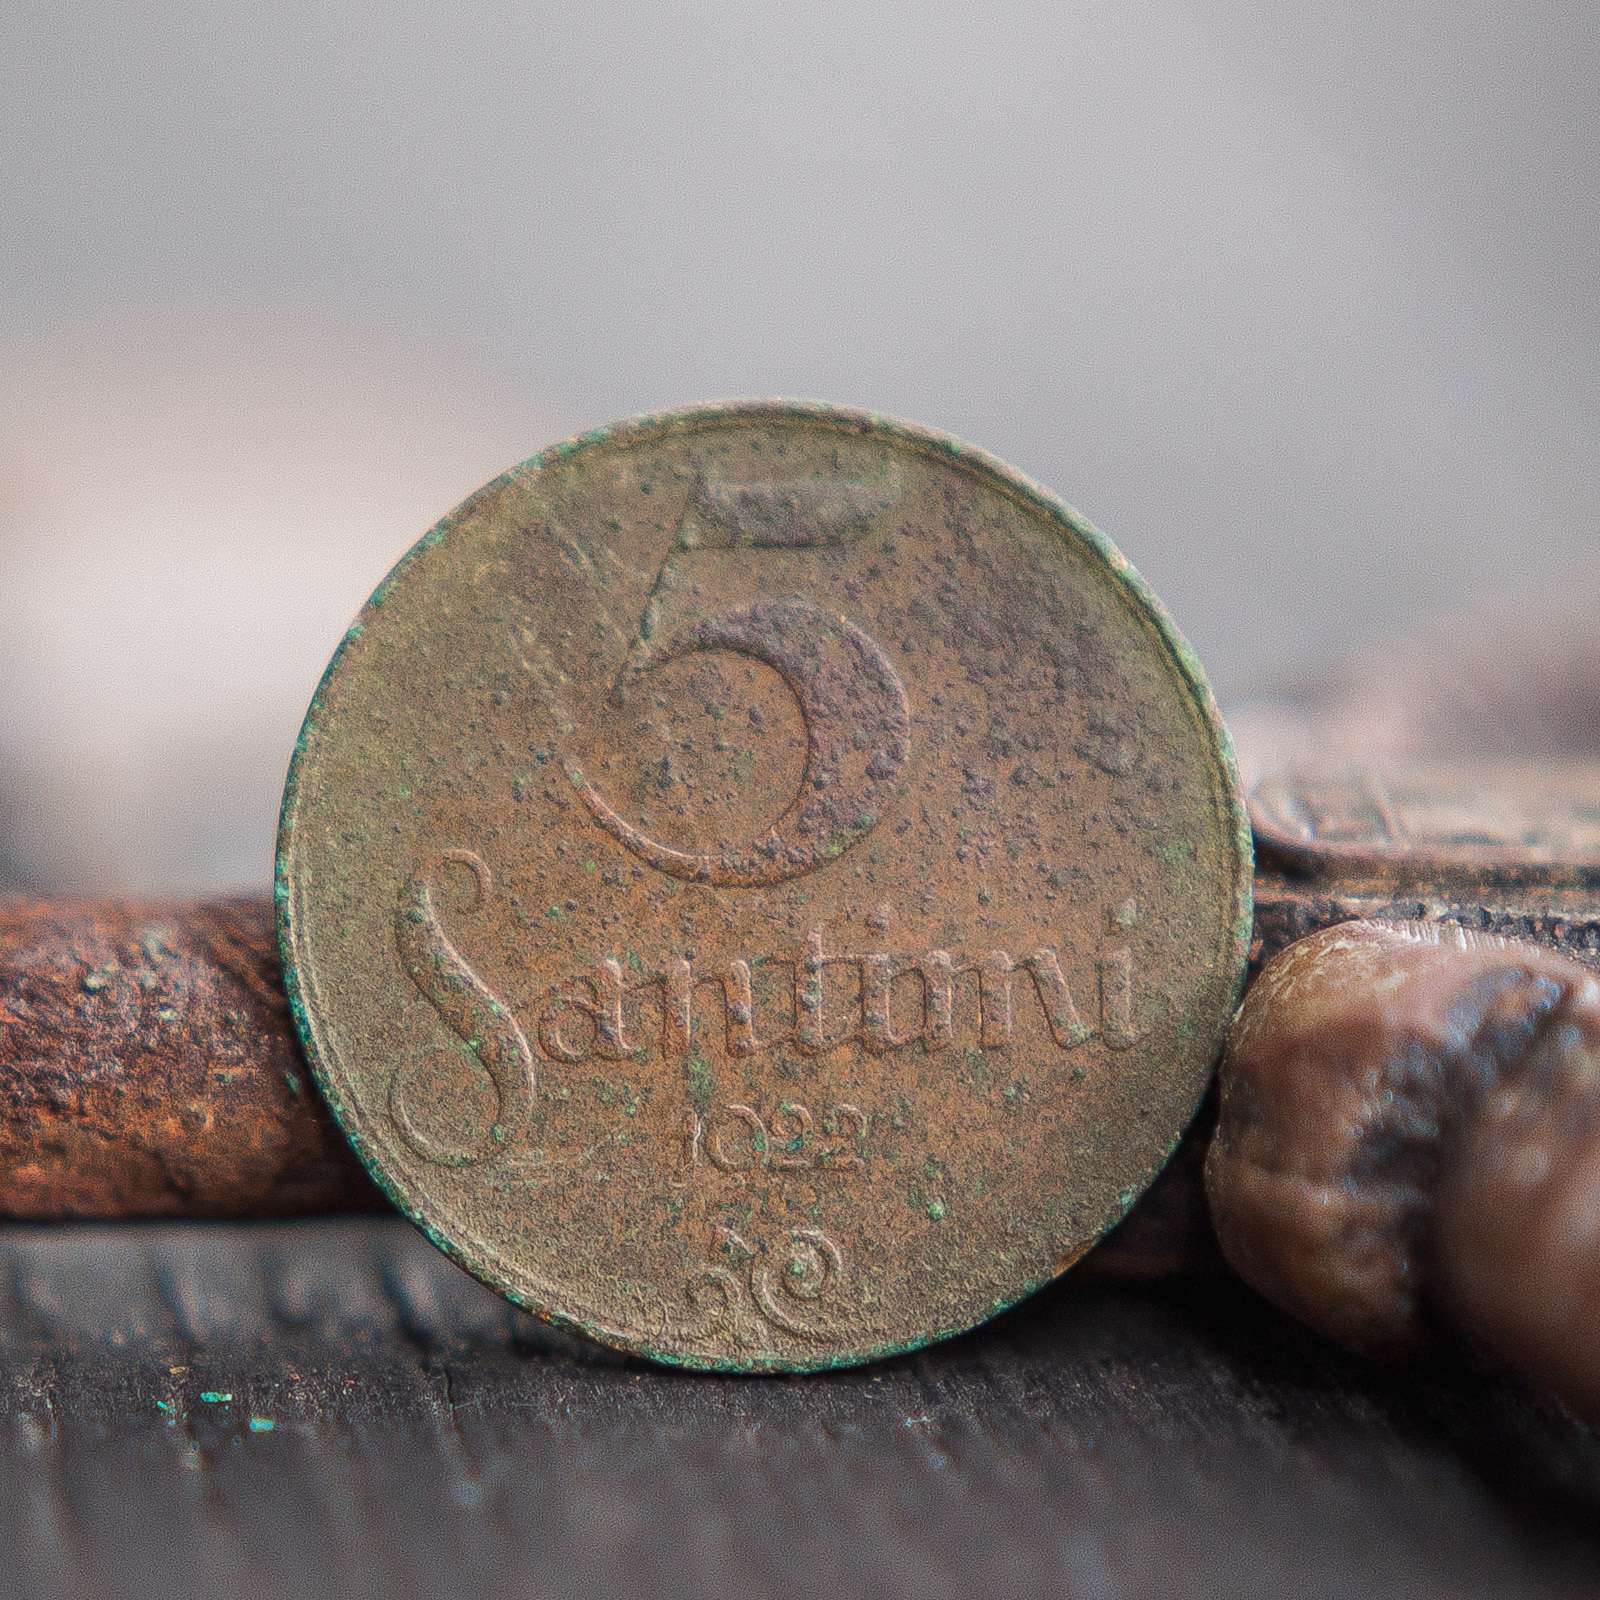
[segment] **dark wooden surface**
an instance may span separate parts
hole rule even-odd
[[[1600,1592],[1600,1445],[1547,1402],[1461,1365],[1382,1370],[1344,1356],[1221,1277],[1139,1286],[1070,1278],[977,1334],[877,1368],[805,1379],[716,1379],[651,1370],[550,1335],[451,1267],[402,1221],[357,1217],[304,1222],[10,1227],[0,1232],[0,1333],[7,1413],[0,1490],[7,1525],[1,1582],[18,1595],[557,1596],[1347,1596],[1588,1595]]]

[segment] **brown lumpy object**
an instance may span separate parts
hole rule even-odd
[[[181,904],[40,899],[0,896],[0,1215],[16,1219],[273,1216],[382,1207],[384,1201],[353,1157],[319,1100],[295,1043],[281,983],[270,902],[256,898]]]
[[[1440,1173],[1434,1235],[1435,1299],[1472,1335],[1557,1394],[1592,1422],[1600,1423],[1600,987],[1591,982],[1573,992],[1542,1031],[1511,1081],[1492,1093],[1461,1135]]]
[[[1600,1037],[1600,985],[1584,967],[1546,950],[1446,924],[1353,922],[1326,929],[1281,952],[1251,988],[1232,1031],[1221,1070],[1219,1128],[1207,1161],[1207,1191],[1220,1244],[1236,1270],[1275,1303],[1355,1350],[1402,1354],[1426,1342],[1430,1304],[1443,1304],[1476,1319],[1469,1329],[1520,1361],[1512,1329],[1544,1314],[1541,1305],[1522,1303],[1480,1241],[1494,1237],[1504,1258],[1524,1252],[1530,1282],[1551,1247],[1530,1196],[1521,1238],[1505,1232],[1504,1214],[1489,1228],[1496,1165],[1483,1154],[1498,1138],[1492,1114],[1507,1090],[1522,1092],[1518,1105],[1547,1102],[1538,1065],[1562,1039]],[[1551,1175],[1564,1156],[1549,1150]],[[1499,1297],[1494,1316],[1481,1308]]]

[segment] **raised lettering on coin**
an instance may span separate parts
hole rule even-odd
[[[285,799],[278,872],[286,974],[313,1070],[336,1116],[396,1203],[459,1261],[523,1306],[633,1352],[697,1368],[795,1371],[863,1360],[972,1326],[1046,1281],[1114,1224],[1161,1165],[1199,1102],[1242,976],[1248,925],[1249,838],[1215,706],[1183,642],[1118,552],[1062,503],[979,451],[901,423],[820,406],[756,402],[641,419],[556,447],[484,488],[416,546],[351,629],[309,712]]]
[[[586,779],[577,761],[567,761],[567,772],[598,824],[635,856],[671,876],[728,888],[779,884],[841,854],[874,829],[910,754],[910,717],[904,689],[892,664],[874,641],[844,617],[831,617],[801,598],[757,604],[701,623],[695,630],[630,661],[630,676],[647,674],[652,667],[694,649],[739,651],[775,667],[795,696],[806,729],[807,755],[799,792],[772,828],[740,849],[705,855],[677,850],[653,840],[625,821]]]
[[[520,1122],[538,1086],[535,1058],[517,1022],[504,1002],[475,974],[443,930],[435,905],[434,875],[448,864],[467,870],[473,884],[472,910],[481,905],[492,881],[489,869],[477,852],[465,849],[448,849],[407,879],[395,910],[395,946],[404,971],[441,1020],[483,1067],[494,1096],[493,1114],[483,1132],[487,1138],[507,1120]],[[407,1106],[407,1091],[415,1075],[402,1062],[391,1084],[390,1103],[395,1123],[409,1143],[427,1159],[462,1166],[483,1153],[481,1140],[465,1148],[438,1143]]]

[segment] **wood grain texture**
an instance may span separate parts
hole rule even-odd
[[[474,1283],[395,1219],[351,1218],[300,1223],[15,1227],[0,1231],[0,1390],[5,1396],[0,1482],[10,1591],[35,1596],[482,1596],[488,1593],[629,1596],[1344,1596],[1592,1595],[1600,1585],[1600,1445],[1549,1402],[1457,1365],[1393,1372],[1346,1357],[1228,1282],[1142,1288],[1066,1281],[973,1335],[870,1370],[800,1379],[714,1379],[656,1371],[554,1336]]]

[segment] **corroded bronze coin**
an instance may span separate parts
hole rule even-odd
[[[1230,756],[1200,670],[1156,601],[1110,543],[1058,501],[990,457],[941,435],[864,414],[796,403],[739,403],[642,418],[557,446],[481,490],[421,541],[379,589],[340,648],[308,715],[284,802],[278,890],[286,969],[304,1041],[331,1108],[380,1183],[439,1245],[519,1304],[612,1344],[682,1365],[746,1371],[824,1367],[900,1351],[975,1325],[1061,1272],[1120,1217],[1170,1153],[1201,1095],[1242,977],[1249,917],[1249,842]]]

